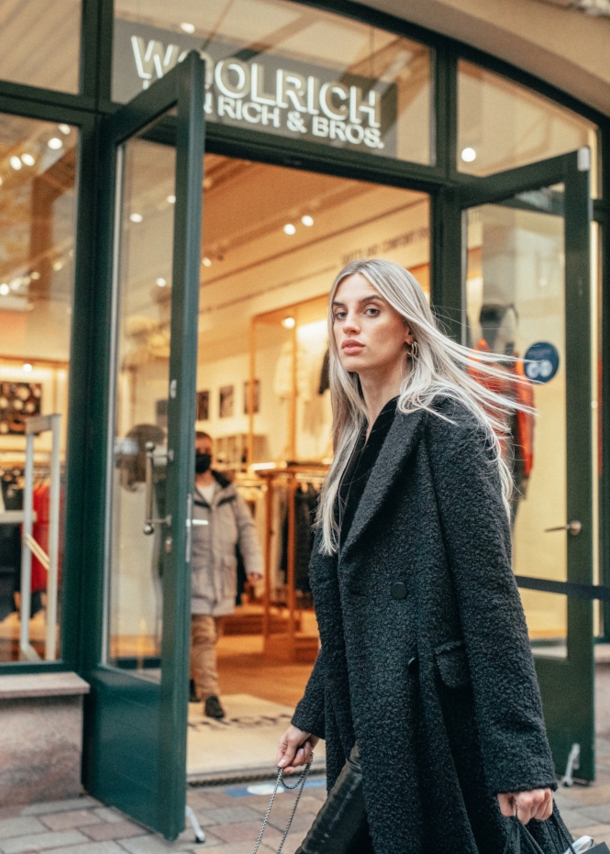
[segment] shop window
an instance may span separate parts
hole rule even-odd
[[[7,0],[0,0],[0,79],[23,84],[77,94],[79,88],[79,69],[81,14],[81,0]]]
[[[61,606],[63,534],[69,364],[73,287],[77,130],[66,124],[57,124],[2,114],[0,118],[0,661],[60,657],[58,623]],[[21,532],[28,489],[32,490],[33,524],[29,549],[23,550]],[[31,475],[26,473],[26,448],[28,427],[37,416],[42,416],[32,442]],[[29,632],[20,638],[20,608],[30,594]]]
[[[458,138],[457,167],[459,171],[478,176],[483,176],[560,155],[588,145],[592,151],[592,187],[594,195],[597,184],[596,169],[597,157],[597,127],[579,115],[523,86],[465,61],[460,61],[458,69]]]
[[[171,4],[153,0],[143,5],[137,0],[116,0],[113,55],[113,99],[124,103],[164,74],[192,49],[200,50],[207,63],[206,113],[209,121],[390,157],[422,163],[431,163],[431,57],[429,48],[391,33],[307,6],[280,0],[214,0],[203,4],[190,0],[179,0]]]

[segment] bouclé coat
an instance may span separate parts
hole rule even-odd
[[[423,411],[406,415],[398,411],[367,484],[340,556],[320,555],[318,534],[309,572],[321,637],[321,650],[293,724],[326,739],[328,785],[331,789],[356,739],[361,753],[365,802],[376,853],[387,854],[502,854],[507,826],[496,803],[496,794],[557,786],[544,726],[539,693],[520,599],[511,568],[510,531],[501,496],[499,475],[478,422],[460,405],[445,399],[436,405],[440,416]],[[547,826],[533,821],[536,838],[547,849]]]

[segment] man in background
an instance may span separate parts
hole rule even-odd
[[[220,719],[226,715],[220,703],[216,651],[216,643],[222,632],[223,617],[234,612],[237,586],[237,547],[241,554],[249,581],[254,583],[263,576],[263,559],[252,516],[246,503],[230,480],[211,468],[213,456],[213,441],[207,433],[197,431],[196,438],[195,484],[192,541],[191,656],[190,672],[196,695],[203,701],[205,716]]]

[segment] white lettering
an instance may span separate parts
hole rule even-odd
[[[236,100],[232,98],[229,98],[221,94],[218,98],[218,113],[219,117],[227,116],[234,119],[236,118],[235,109]]]
[[[213,105],[213,92],[206,92],[204,102],[204,110],[206,115],[213,115],[214,110]]]
[[[243,118],[250,123],[259,123],[261,120],[261,113],[262,109],[260,105],[255,103],[248,102],[244,104],[242,110]]]
[[[359,125],[348,124],[345,131],[347,141],[353,144],[358,144],[362,142],[364,137],[364,128]]]
[[[251,97],[254,102],[274,106],[276,105],[276,99],[271,95],[264,92],[264,66],[254,62],[251,67]]]
[[[349,111],[351,123],[360,124],[362,120],[359,113],[364,113],[368,114],[368,123],[370,127],[380,127],[380,100],[377,92],[370,90],[367,94],[367,99],[364,103],[362,89],[355,86],[350,86],[350,104]]]
[[[306,93],[307,83],[306,79],[302,75],[294,73],[288,73],[278,69],[277,76],[277,105],[287,108],[292,104],[293,108],[300,112],[307,112]]]
[[[312,122],[312,131],[313,135],[320,137],[328,137],[329,133],[329,121],[327,118],[320,116],[314,116]]]
[[[320,83],[319,79],[313,76],[309,76],[307,82],[307,110],[310,115],[318,115],[319,111],[316,106],[319,101],[319,97]]]
[[[250,69],[248,65],[234,58],[224,59],[217,63],[214,73],[214,77],[216,85],[222,94],[230,98],[243,98],[247,93],[250,87]],[[237,81],[236,85],[232,84],[230,75],[237,76]]]
[[[364,131],[364,142],[369,148],[374,148],[384,149],[384,144],[380,137],[380,131],[376,128],[366,128]]]
[[[274,127],[278,128],[281,126],[280,121],[280,107],[275,107],[272,111],[267,105],[263,105],[262,110],[262,125],[268,125],[270,120],[272,121]]]
[[[209,54],[203,51],[199,51],[201,57],[205,64],[205,74],[206,78],[205,83],[205,88],[209,89],[213,86],[214,78],[214,62]],[[183,57],[182,55],[178,61],[182,61]]]
[[[343,104],[336,108],[333,102],[333,95],[346,102],[349,98],[349,90],[344,84],[336,83],[324,83],[320,90],[320,106],[323,113],[331,119],[344,120],[348,113],[348,109],[347,104]]]
[[[175,45],[169,45],[166,50],[161,42],[152,40],[145,46],[143,38],[132,35],[131,40],[138,76],[143,80],[148,81],[152,80],[154,70],[159,79],[176,65],[181,49]]]
[[[330,139],[338,139],[345,142],[346,141],[345,130],[346,127],[344,122],[334,119],[330,119]]]

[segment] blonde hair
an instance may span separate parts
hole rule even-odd
[[[357,274],[363,275],[380,294],[408,323],[418,347],[417,357],[410,360],[410,367],[402,381],[397,407],[404,414],[425,410],[440,418],[445,417],[432,407],[436,396],[452,399],[464,405],[482,425],[500,475],[503,500],[508,511],[510,498],[514,489],[511,474],[503,458],[499,437],[506,435],[508,416],[518,409],[532,411],[512,398],[505,397],[487,386],[484,380],[507,380],[507,372],[497,367],[497,354],[474,351],[455,342],[441,331],[419,283],[411,273],[398,265],[382,259],[355,260],[346,266],[335,279],[330,293],[328,318],[330,350],[329,372],[333,422],[334,458],[322,489],[317,522],[322,531],[321,553],[332,554],[338,550],[340,532],[335,511],[340,483],[361,430],[367,421],[367,413],[357,374],[348,372],[341,364],[334,335],[332,306],[338,288],[347,277]],[[468,373],[468,368],[476,369],[478,380]],[[515,383],[528,381],[514,376]]]

